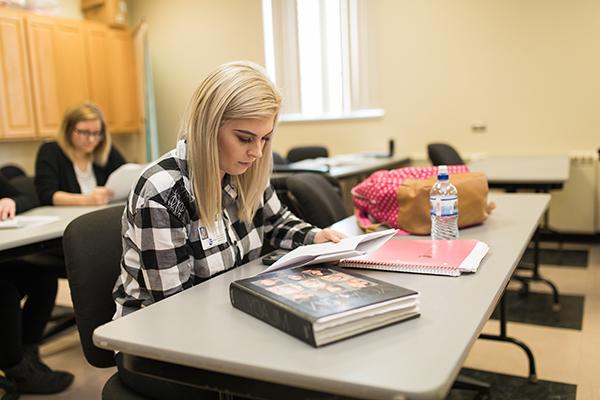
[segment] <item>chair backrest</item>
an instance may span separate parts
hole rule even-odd
[[[332,184],[322,175],[311,173],[298,173],[287,178],[288,194],[292,210],[297,216],[310,223],[321,228],[325,228],[338,221],[348,216],[341,197]]]
[[[21,193],[26,194],[32,198],[34,202],[34,208],[40,205],[39,197],[38,196],[34,181],[34,177],[22,175],[20,175],[11,179],[10,178],[10,183]]]
[[[93,344],[92,337],[95,328],[111,320],[115,311],[115,305],[111,294],[120,269],[120,261],[122,252],[121,229],[121,217],[125,208],[121,205],[95,211],[77,218],[68,225],[63,235],[63,247],[68,280],[78,329],[83,350],[86,358],[89,363],[97,367],[109,367],[115,364],[113,352],[98,348]]]
[[[11,164],[7,164],[0,167],[0,172],[6,179],[10,180],[16,177],[22,176],[26,175],[25,171],[20,167],[16,165]]]
[[[300,161],[306,159],[316,158],[321,157],[328,157],[329,155],[327,148],[322,146],[303,146],[301,147],[295,147],[289,150],[286,158],[290,163]]]
[[[463,165],[465,164],[463,160],[460,156],[458,152],[451,146],[447,144],[443,143],[432,143],[427,146],[429,159],[434,166],[441,165]]]
[[[274,151],[272,152],[273,160],[273,164],[276,165],[283,165],[288,164],[288,160],[280,154]]]

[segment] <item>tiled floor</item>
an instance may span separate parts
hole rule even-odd
[[[556,283],[562,293],[585,296],[582,330],[565,329],[510,322],[508,326],[508,334],[526,342],[533,351],[536,358],[539,379],[573,384],[577,385],[577,400],[600,400],[600,245],[566,246],[570,248],[590,248],[589,268],[578,268],[543,266],[542,274]],[[54,368],[59,368],[71,371],[76,375],[75,384],[68,390],[56,396],[21,396],[22,400],[67,399],[99,399],[103,383],[114,373],[114,369],[102,370],[91,367],[85,361],[79,345],[77,334],[73,333],[42,347],[42,353],[45,361]],[[528,371],[526,358],[523,352],[514,345],[483,340],[477,340],[465,362],[465,367],[525,377]],[[69,298],[67,283],[62,281],[59,302],[68,304]],[[490,320],[484,328],[484,332],[494,333],[498,332],[498,322]],[[537,292],[549,292],[548,287],[535,283],[530,290]]]
[[[573,384],[577,385],[577,400],[600,399],[600,245],[590,246],[572,246],[568,248],[590,248],[589,268],[578,268],[547,266],[542,267],[541,274],[552,281],[558,286],[561,293],[585,296],[582,330],[565,329],[519,323],[508,322],[508,334],[527,343],[532,350],[536,359],[539,379]],[[465,367],[526,377],[528,371],[527,359],[521,349],[514,345],[477,339],[465,363]],[[498,321],[490,320],[484,327],[484,332],[498,333]],[[542,284],[532,284],[531,291],[549,293],[548,287]],[[517,283],[514,288],[519,288]]]

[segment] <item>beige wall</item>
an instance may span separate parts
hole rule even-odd
[[[204,0],[133,0],[128,2],[130,20],[133,26],[142,18],[146,19],[149,31],[148,36],[154,79],[158,128],[161,153],[174,147],[180,124],[180,120],[187,103],[193,92],[205,76],[217,66],[225,62],[246,59],[263,64],[264,59],[262,33],[261,0],[228,0],[222,1]]]
[[[596,109],[600,103],[600,2],[593,0],[533,0],[529,1],[457,0],[451,2],[399,0],[373,0],[376,25],[373,45],[380,49],[376,73],[380,76],[385,117],[379,119],[352,121],[287,123],[280,126],[273,148],[284,153],[293,145],[320,143],[328,146],[333,154],[364,150],[385,150],[387,139],[395,137],[398,151],[408,154],[424,154],[426,142],[446,141],[455,145],[462,153],[485,152],[490,154],[525,153],[552,153],[594,149],[600,145],[600,114]],[[180,117],[193,90],[207,73],[221,63],[239,58],[263,63],[261,0],[129,0],[128,5],[133,25],[143,16],[149,23],[149,41],[154,71],[157,113],[161,152],[171,149],[176,138]],[[39,142],[29,143],[0,143],[1,162],[16,161],[30,168]],[[485,123],[488,128],[485,134],[473,134],[469,126],[474,123]],[[127,153],[135,144],[125,137],[120,145]],[[73,0],[64,0],[64,9],[74,13]]]
[[[280,126],[274,149],[284,152],[292,145],[318,143],[326,144],[333,153],[386,149],[387,138],[395,138],[398,150],[408,154],[423,154],[428,141],[449,141],[466,154],[474,152],[500,153],[549,153],[595,148],[599,145],[600,114],[595,109],[600,103],[600,3],[593,0],[534,0],[525,2],[518,0],[495,1],[457,0],[452,2],[397,0],[375,0],[378,26],[373,45],[381,48],[378,71],[381,81],[385,118],[357,121],[287,123]],[[128,4],[133,22],[144,15],[149,23],[150,41],[155,79],[161,151],[165,151],[172,147],[181,114],[192,92],[204,75],[218,64],[235,59],[248,59],[263,63],[261,0],[194,1],[130,0]],[[474,122],[487,124],[487,133],[473,134],[470,127]]]

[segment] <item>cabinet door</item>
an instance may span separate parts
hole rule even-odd
[[[31,85],[25,40],[24,25],[24,16],[8,13],[4,11],[0,15],[0,136],[6,138],[35,137],[35,121],[31,91]]]
[[[88,86],[86,54],[83,23],[78,21],[65,21],[59,20],[55,26],[55,47],[57,56],[55,59],[57,64],[56,66],[57,80],[59,92],[59,100],[62,110],[61,114],[67,109],[82,102],[89,101],[90,93]]]
[[[62,118],[60,105],[58,99],[58,83],[56,79],[56,60],[53,42],[53,22],[48,18],[28,16],[26,19],[26,24],[29,43],[29,54],[32,72],[34,92],[34,104],[38,126],[38,134],[42,136],[48,136],[54,134],[58,129]]]
[[[111,29],[110,40],[110,58],[109,68],[110,74],[111,110],[114,121],[113,132],[117,133],[122,132],[126,132],[130,133],[139,131],[139,117],[137,101],[136,81],[132,35],[127,31],[120,31]]]
[[[29,52],[31,63],[35,97],[35,106],[38,122],[38,130],[41,136],[51,136],[55,134],[59,127],[64,113],[67,108],[90,99],[87,80],[86,57],[82,22],[65,20],[39,16],[27,16],[27,29],[29,41]]]
[[[90,95],[90,100],[99,106],[103,112],[109,128],[111,132],[114,125],[114,119],[111,104],[111,98],[109,81],[111,80],[109,69],[110,60],[109,47],[109,29],[103,25],[87,22],[85,32],[87,68],[88,72]]]

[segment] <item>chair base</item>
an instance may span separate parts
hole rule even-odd
[[[105,384],[102,391],[102,400],[149,400],[145,397],[144,397],[130,389],[120,380],[118,372],[113,374]]]

